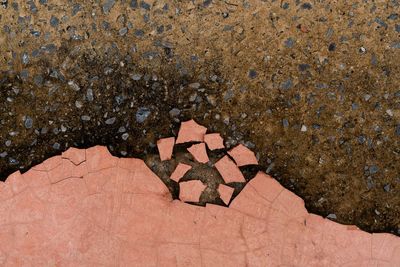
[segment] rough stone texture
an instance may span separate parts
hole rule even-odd
[[[240,143],[255,147],[262,169],[275,177],[287,188],[304,198],[308,209],[321,215],[336,214],[338,222],[356,224],[366,230],[400,233],[400,145],[399,36],[400,30],[399,1],[268,1],[262,0],[196,1],[119,1],[111,0],[47,1],[2,0],[0,6],[0,171],[2,179],[17,170],[25,171],[72,146],[86,148],[97,144],[107,145],[112,155],[146,159],[156,153],[155,142],[162,136],[177,136],[180,122],[193,118],[213,132],[220,132],[228,149]]]
[[[390,234],[369,234],[353,226],[342,225],[307,212],[301,199],[281,186],[269,176],[261,172],[247,184],[243,191],[234,199],[229,208],[216,205],[198,206],[187,204],[177,200],[172,200],[167,188],[142,160],[133,158],[117,158],[110,155],[105,147],[98,146],[85,150],[70,149],[62,157],[53,157],[23,174],[15,172],[0,184],[0,265],[5,266],[158,266],[283,266],[384,266],[391,267],[400,265],[400,239]],[[52,173],[60,173],[64,161],[74,161],[81,158],[86,153],[85,160],[71,167],[71,173],[65,173],[53,183]],[[84,163],[84,170],[75,171]],[[71,175],[80,171],[80,177]]]

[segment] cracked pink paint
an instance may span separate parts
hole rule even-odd
[[[158,148],[161,161],[169,160],[172,158],[173,148],[175,143],[175,139],[174,137],[171,137],[167,138],[159,139],[157,142],[157,148]]]
[[[172,174],[171,173],[170,179],[176,181],[174,182],[179,182],[179,180],[193,167],[187,164],[182,163],[178,163],[177,167],[175,169]]]
[[[181,182],[179,183],[180,191],[179,198],[181,201],[188,202],[199,202],[200,197],[203,191],[206,187],[201,181],[197,180],[191,180],[189,181]]]
[[[220,195],[221,200],[227,205],[228,205],[231,199],[232,195],[234,191],[234,188],[221,184],[220,184],[218,188],[218,191]]]
[[[188,148],[187,149],[196,161],[200,163],[207,163],[209,160],[206,149],[205,143],[201,143],[199,144],[195,144]]]
[[[225,156],[216,162],[215,165],[216,168],[221,175],[225,182],[225,183],[238,182],[245,182],[245,179],[242,173],[235,163],[226,155]]]
[[[234,160],[239,167],[249,165],[257,165],[258,163],[256,156],[253,154],[255,153],[243,145],[241,144],[240,144],[229,151],[228,152],[228,153]]]
[[[223,139],[219,133],[213,133],[209,134],[206,134],[204,137],[204,141],[207,145],[207,147],[211,150],[221,149],[225,148],[223,143]]]
[[[0,184],[0,266],[208,266],[347,266],[383,266],[389,267],[400,266],[400,238],[390,234],[370,234],[352,226],[342,225],[307,212],[303,200],[284,188],[274,179],[262,172],[258,173],[231,202],[229,207],[208,204],[204,207],[187,204],[178,200],[173,200],[167,188],[142,160],[133,158],[129,159],[113,157],[105,147],[98,146],[85,150],[69,150],[61,156],[55,156],[32,168],[26,173],[15,172]]]
[[[204,140],[204,135],[206,134],[207,128],[203,126],[198,124],[192,119],[193,120],[185,121],[187,122],[182,122],[179,130],[177,139],[176,144],[179,144],[189,142],[203,142]]]

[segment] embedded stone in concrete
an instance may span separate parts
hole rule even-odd
[[[217,162],[216,161],[215,166],[222,177],[226,183],[237,182],[245,182],[245,179],[242,173],[235,163],[226,155]]]
[[[179,180],[193,167],[187,164],[182,163],[178,163],[177,167],[175,169],[172,174],[171,173],[170,179],[176,181],[174,182],[179,182]]]
[[[157,142],[157,146],[158,148],[161,161],[169,160],[172,158],[173,148],[175,143],[175,139],[174,137],[170,137],[168,138],[163,138],[158,140]]]
[[[238,167],[249,165],[257,165],[258,161],[254,154],[255,153],[243,145],[239,143],[239,145],[235,147],[227,153],[235,160],[236,163]]]
[[[232,195],[234,191],[234,188],[221,184],[220,184],[218,188],[218,191],[220,195],[221,200],[227,205],[228,205],[231,199]]]
[[[176,144],[179,144],[189,142],[203,142],[204,140],[204,135],[206,134],[207,128],[197,123],[192,119],[193,120],[185,121],[187,122],[182,122],[179,130],[177,139]]]
[[[194,159],[200,163],[207,163],[209,160],[206,149],[205,143],[201,143],[199,144],[195,144],[190,147],[187,149],[193,157]]]
[[[302,199],[282,187],[276,180],[262,172],[258,173],[231,202],[229,207],[208,204],[204,207],[187,204],[183,201],[197,202],[205,187],[199,180],[180,183],[182,201],[173,200],[167,188],[142,160],[133,158],[117,158],[110,155],[104,146],[69,153],[86,154],[86,159],[78,165],[74,164],[70,157],[55,156],[23,174],[16,172],[9,176],[5,182],[0,182],[0,244],[0,266],[44,266],[50,264],[64,266],[285,266],[400,266],[400,238],[390,234],[369,234],[354,226],[342,225],[307,212]],[[58,174],[68,169],[65,179],[53,178],[52,174]],[[83,178],[72,177],[69,173],[81,173]],[[81,164],[90,167],[80,169]]]
[[[202,193],[206,187],[201,181],[197,180],[190,180],[192,181],[188,181],[179,183],[180,188],[180,192],[179,197],[181,201],[188,202],[199,202],[200,197]]]
[[[219,133],[210,133],[212,134],[207,134],[204,136],[204,140],[207,145],[207,147],[211,150],[221,149],[225,148],[223,143],[223,139]]]

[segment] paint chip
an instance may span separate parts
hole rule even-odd
[[[206,187],[201,181],[197,180],[190,180],[192,181],[183,182],[179,183],[180,188],[180,192],[179,197],[181,201],[188,202],[199,202],[201,194]]]
[[[242,173],[236,164],[226,155],[221,159],[217,162],[216,161],[215,166],[222,177],[226,183],[237,182],[245,182],[245,179]]]
[[[239,145],[234,148],[227,153],[235,160],[235,161],[238,166],[255,165],[259,164],[258,163],[257,159],[255,156],[254,152],[249,149],[240,143]]]
[[[221,200],[227,205],[228,205],[231,199],[232,195],[234,191],[234,188],[221,184],[220,184],[218,188],[218,191],[220,195]]]
[[[193,167],[191,166],[183,163],[179,163],[173,172],[170,177],[170,179],[176,181],[174,182],[179,182],[179,180]]]
[[[195,144],[190,147],[187,149],[191,154],[194,158],[194,159],[200,163],[207,163],[209,160],[206,150],[205,143],[201,143],[199,144]]]
[[[182,122],[178,133],[178,137],[176,143],[177,144],[179,144],[189,142],[203,142],[204,140],[204,135],[206,134],[207,128],[203,126],[198,124],[192,119],[193,120],[185,121],[187,122]]]
[[[159,152],[161,161],[170,160],[172,157],[173,150],[175,139],[174,137],[171,137],[167,138],[160,139],[157,141],[157,145]]]
[[[225,148],[223,143],[223,139],[219,133],[210,133],[212,134],[207,134],[204,136],[204,140],[207,145],[207,147],[211,150],[221,149]]]

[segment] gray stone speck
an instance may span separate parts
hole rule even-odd
[[[328,215],[327,218],[331,219],[336,220],[337,218],[336,214],[332,213]]]
[[[103,12],[106,14],[108,14],[115,4],[115,0],[105,0],[103,5],[102,8]]]
[[[93,90],[90,88],[87,90],[86,97],[86,99],[90,102],[94,100]]]
[[[133,74],[132,73],[131,78],[135,81],[139,81],[142,77],[142,75],[137,73]]]
[[[249,78],[252,79],[256,78],[257,76],[257,72],[253,69],[251,69],[248,74]]]
[[[287,128],[289,125],[289,123],[287,119],[283,119],[282,122],[283,127]]]
[[[395,134],[398,136],[400,136],[400,124],[396,126]]]
[[[9,154],[5,151],[1,153],[0,154],[0,158],[4,158]]]
[[[119,35],[121,36],[125,36],[127,34],[128,30],[128,28],[126,27],[122,28],[119,30]]]
[[[10,140],[6,140],[5,144],[8,148],[11,144],[13,142]]]
[[[68,83],[69,87],[75,91],[79,91],[80,89],[79,85],[78,85],[73,81],[68,81]]]
[[[81,118],[82,121],[90,121],[91,117],[90,119],[90,116],[86,115],[82,115]]]
[[[390,184],[386,184],[383,188],[385,192],[389,192],[391,187],[390,188]]]
[[[399,33],[400,33],[400,24],[396,24],[395,27],[395,31]]]
[[[59,23],[59,19],[57,17],[53,16],[51,16],[50,21],[50,25],[53,27],[58,27]]]
[[[81,9],[81,5],[77,3],[73,5],[72,12],[72,16],[75,16]]]
[[[169,111],[169,115],[172,117],[176,117],[176,116],[180,115],[181,112],[180,109],[176,108],[174,108]]]
[[[291,88],[293,84],[291,79],[289,77],[289,79],[281,83],[280,87],[285,90],[287,90]]]
[[[26,65],[29,63],[29,57],[28,53],[24,52],[22,56],[22,62],[25,66]]]
[[[104,122],[108,125],[110,125],[115,123],[116,119],[116,117],[113,117],[108,119]]]
[[[130,2],[130,6],[133,10],[134,9],[138,8],[138,1],[136,0],[131,0]]]
[[[150,4],[146,3],[145,1],[141,1],[140,4],[140,6],[141,8],[149,11],[151,7]]]
[[[391,44],[391,48],[400,49],[400,42],[395,42]]]
[[[125,134],[122,134],[121,138],[124,140],[127,140],[129,136],[129,134],[127,133],[123,133]]]
[[[151,113],[150,109],[145,107],[142,107],[138,109],[136,113],[136,120],[138,123],[142,123],[148,118]]]
[[[26,117],[24,123],[25,128],[29,129],[32,128],[33,124],[33,121],[31,117],[27,116]]]
[[[284,45],[288,48],[292,48],[294,46],[295,42],[295,40],[293,38],[289,37],[289,38],[285,40]]]
[[[375,165],[371,165],[370,167],[369,165],[369,173],[372,174],[376,174],[378,172],[379,168]]]
[[[60,144],[56,142],[56,143],[53,144],[53,149],[58,150],[60,149]]]

